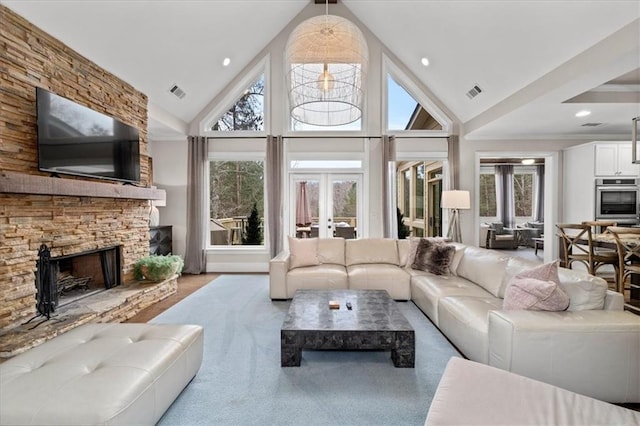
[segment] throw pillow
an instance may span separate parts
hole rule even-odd
[[[455,247],[444,243],[422,238],[417,247],[416,254],[412,267],[413,269],[417,269],[437,275],[449,275],[449,266],[453,258],[455,251]]]
[[[447,240],[442,237],[410,237],[409,242],[409,248],[407,260],[405,265],[411,267],[414,263],[418,247],[421,241],[426,240],[436,243],[439,242],[446,242]]]
[[[547,281],[551,281],[559,285],[560,281],[558,274],[558,261],[554,261],[532,268],[533,269],[528,269],[516,274],[515,277],[528,278],[534,278],[540,280]]]
[[[502,307],[506,310],[525,310],[548,311],[563,311],[567,309],[569,305],[569,297],[560,287],[557,283],[529,277],[521,277],[515,276],[505,291],[505,296]]]
[[[295,238],[289,236],[290,268],[291,269],[302,267],[319,265],[320,261],[318,257],[318,238],[305,238],[301,239]]]

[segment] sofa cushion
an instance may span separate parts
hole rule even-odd
[[[427,239],[424,239],[419,242],[414,260],[411,266],[412,268],[432,273],[436,275],[448,275],[450,272],[449,266],[455,252],[455,248],[453,246],[440,242],[434,242]]]
[[[439,328],[443,333],[465,356],[474,361],[488,363],[489,356],[488,349],[488,315],[489,311],[502,309],[502,300],[492,296],[483,297],[471,296],[451,296],[440,299],[438,306]]]
[[[405,269],[389,264],[355,264],[347,267],[348,276],[350,289],[359,290],[386,290],[391,298],[395,300],[409,300],[411,296],[410,283],[410,275]]]
[[[523,277],[516,275],[507,287],[503,303],[504,310],[528,310],[551,311],[562,311],[566,310],[569,304],[569,297],[556,282],[549,280],[545,280],[529,277]]]
[[[464,249],[464,254],[457,269],[457,275],[467,279],[479,285],[496,297],[499,297],[503,279],[505,274],[506,265],[508,261],[508,257],[494,251],[484,249],[476,247],[468,246]]]
[[[464,251],[466,247],[464,244],[454,242],[449,244],[455,248],[454,256],[451,261],[449,268],[452,275],[457,275],[457,269],[464,254]]]
[[[410,243],[410,239],[397,239],[397,245],[399,257],[399,262],[401,267],[410,267],[410,264],[407,263],[409,258]]]
[[[292,298],[297,289],[309,289],[313,290],[318,289],[348,289],[349,285],[347,273],[345,267],[340,265],[327,264],[323,265],[313,266],[293,269],[287,273],[286,288],[287,286],[286,298]]]
[[[564,268],[558,268],[558,273],[560,281],[560,285],[569,296],[570,300],[568,311],[576,311],[597,309],[595,310],[603,309],[608,286],[604,279],[587,274],[583,272],[575,271]]]
[[[355,240],[346,240],[346,266],[360,264],[389,264],[399,266],[399,258],[396,240],[392,239],[359,239]]]
[[[466,296],[487,297],[491,295],[488,292],[477,285],[463,278],[450,275],[448,276],[438,276],[417,270],[409,270],[411,275],[411,299],[430,319],[437,326],[439,325],[438,310],[438,302],[443,298],[450,296]]]
[[[341,238],[320,238],[318,241],[318,259],[321,264],[333,264],[345,266],[345,240]]]
[[[290,255],[290,268],[293,269],[303,267],[318,265],[320,264],[320,260],[318,258],[318,238],[299,239],[288,236]]]

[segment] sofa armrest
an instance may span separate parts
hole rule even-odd
[[[624,297],[621,293],[610,290],[607,290],[605,297],[603,310],[616,310],[620,311],[624,310]]]
[[[286,279],[290,264],[290,252],[283,251],[270,260],[269,271],[270,299],[287,299],[287,292]]]
[[[628,312],[609,310],[592,310],[571,312],[509,311],[489,311],[489,365],[493,366],[609,402],[640,402],[640,318]]]

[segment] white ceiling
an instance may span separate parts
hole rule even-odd
[[[466,0],[340,0],[365,25],[457,116],[469,138],[486,139],[540,138],[585,139],[630,139],[632,118],[640,114],[640,0]],[[173,128],[187,124],[312,0],[112,0],[90,1],[54,0],[0,0],[5,5],[91,60],[131,84],[150,98],[150,137],[170,136]],[[187,92],[187,98],[179,100],[167,91],[175,83]],[[476,83],[484,91],[471,101],[465,94]],[[591,116],[579,119],[573,115],[580,109],[592,110]],[[430,59],[431,65],[425,68],[419,62],[424,55]],[[221,60],[231,57],[231,66],[224,68]],[[595,127],[582,127],[583,123],[604,123]],[[322,14],[325,6],[317,6]]]

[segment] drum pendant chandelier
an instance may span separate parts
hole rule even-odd
[[[328,14],[328,4],[327,13],[304,21],[293,30],[287,42],[285,52],[287,85],[291,117],[296,121],[317,126],[336,126],[352,123],[361,117],[368,63],[368,47],[362,32],[351,22],[344,18]]]

